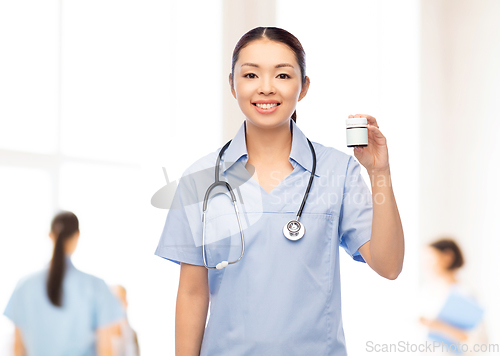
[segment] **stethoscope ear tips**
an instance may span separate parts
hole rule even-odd
[[[216,265],[216,269],[222,269],[228,266],[229,262],[228,264],[228,261],[224,261],[220,262],[220,263]]]

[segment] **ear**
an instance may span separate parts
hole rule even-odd
[[[231,79],[231,73],[229,73],[229,83],[231,90],[231,92],[234,98],[236,99],[236,94],[234,88],[234,84],[232,80]]]
[[[309,88],[310,82],[310,80],[308,76],[306,76],[306,80],[304,85],[302,86],[301,93],[300,93],[298,101],[302,100],[306,95]]]

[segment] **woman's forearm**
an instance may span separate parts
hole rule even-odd
[[[177,297],[175,323],[175,352],[176,356],[199,356],[204,333],[209,303],[209,294],[205,293],[190,293],[179,290]]]
[[[25,350],[20,329],[16,327],[15,329],[14,340],[14,355],[17,356],[25,356],[26,353]]]
[[[449,337],[460,342],[465,342],[468,338],[467,333],[462,329],[456,327],[450,324],[437,320],[433,320],[428,327],[432,330],[440,332],[445,334]]]
[[[116,351],[113,347],[113,339],[121,337],[121,331],[119,323],[108,325],[100,327],[96,330],[96,350],[97,356],[116,356]]]
[[[369,172],[372,189],[373,210],[372,233],[370,243],[370,253],[374,268],[378,273],[390,279],[394,279],[398,276],[402,269],[404,256],[404,237],[402,225],[392,187],[390,174],[390,170],[388,167],[386,170]]]

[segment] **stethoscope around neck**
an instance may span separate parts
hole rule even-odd
[[[218,155],[215,170],[215,181],[208,188],[205,195],[203,204],[202,225],[203,223],[202,236],[202,249],[204,265],[208,269],[222,269],[241,260],[244,254],[245,248],[244,238],[235,195],[231,186],[228,182],[219,180],[220,161],[223,154],[231,142],[233,140],[229,140],[222,148]],[[240,232],[242,247],[241,255],[238,259],[230,262],[226,261],[219,262],[215,267],[210,267],[207,265],[205,251],[205,241],[206,215],[209,196],[212,190],[218,186],[224,186],[230,193],[234,208],[236,214]],[[314,148],[311,142],[306,137],[313,157],[313,166],[307,188],[295,220],[290,220],[283,228],[283,233],[286,238],[292,241],[296,241],[302,238],[305,233],[305,227],[299,220],[306,202],[313,180],[316,168],[316,156]]]

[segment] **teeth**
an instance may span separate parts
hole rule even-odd
[[[256,106],[258,106],[260,108],[265,109],[269,109],[273,107],[278,105],[277,103],[269,104],[261,104],[257,103]]]

